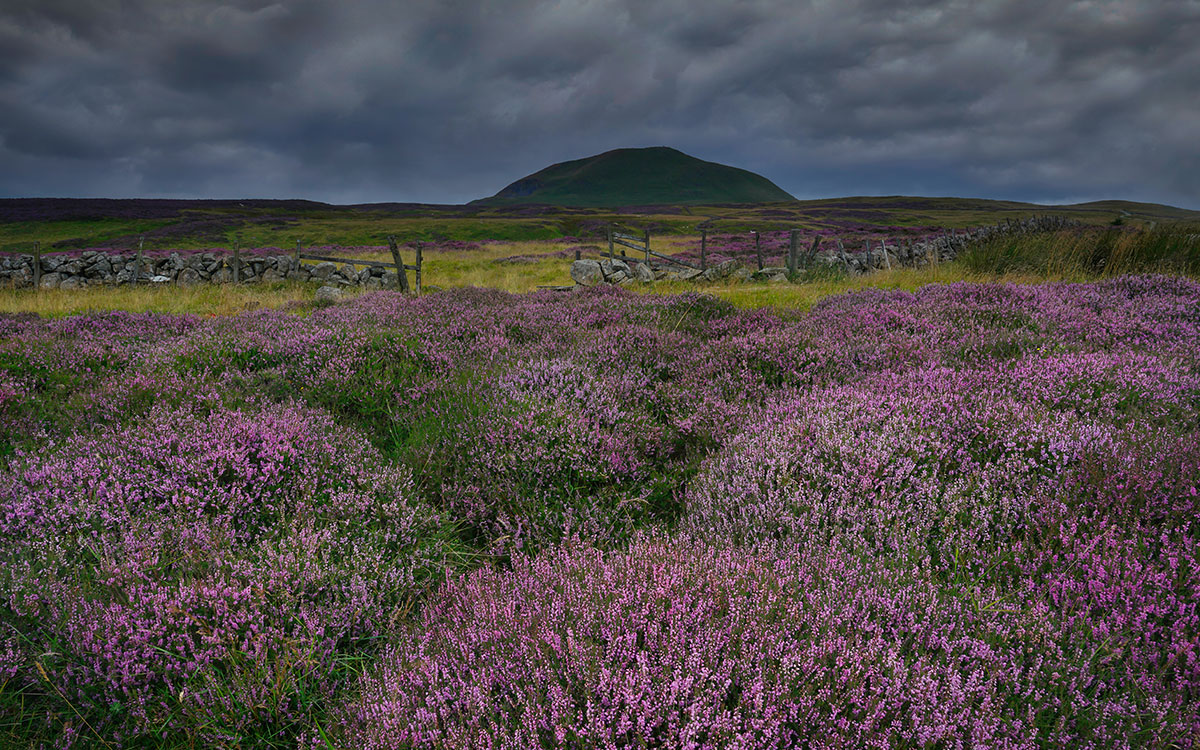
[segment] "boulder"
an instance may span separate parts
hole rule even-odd
[[[602,259],[600,262],[601,269],[604,273],[606,280],[613,281],[613,277],[617,276],[632,277],[633,273],[629,265],[622,259],[615,258],[613,259]]]
[[[322,262],[311,268],[311,278],[324,281],[329,279],[337,270],[337,266],[331,262]]]
[[[320,304],[332,304],[341,300],[344,296],[343,291],[337,287],[329,286],[323,286],[318,288],[315,294],[315,301]]]
[[[645,263],[634,263],[633,270],[634,278],[643,282],[651,282],[655,281],[655,274],[653,269]]]
[[[189,266],[179,271],[176,279],[176,283],[182,286],[189,286],[197,284],[201,282],[201,276],[198,269]]]
[[[69,290],[78,289],[86,286],[86,282],[79,276],[63,276],[59,285],[59,289]]]
[[[664,277],[668,280],[675,280],[686,281],[695,279],[701,276],[703,272],[698,269],[684,267],[676,270],[669,270]]]
[[[579,260],[573,262],[570,269],[571,278],[578,284],[584,286],[594,286],[605,282],[605,275],[598,260]]]
[[[56,273],[50,273],[41,275],[40,288],[45,289],[55,289],[59,287],[62,279],[60,275]]]
[[[728,259],[714,266],[707,268],[702,275],[705,280],[715,280],[724,279],[730,277],[741,265],[736,259]]]

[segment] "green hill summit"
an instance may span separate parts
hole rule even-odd
[[[492,197],[474,202],[489,205],[540,204],[589,207],[670,204],[762,203],[795,200],[792,196],[764,177],[746,170],[697,159],[672,148],[660,147],[617,149],[586,158],[555,164],[512,183]]]

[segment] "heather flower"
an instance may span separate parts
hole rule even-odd
[[[4,573],[0,581],[9,615],[26,640],[39,645],[40,668],[75,707],[109,717],[114,734],[131,736],[168,729],[207,742],[222,742],[266,726],[280,732],[321,706],[338,686],[341,659],[366,650],[434,579],[453,550],[447,525],[415,498],[409,473],[386,464],[362,436],[341,427],[321,413],[298,407],[275,407],[261,411],[173,412],[157,409],[130,426],[81,433],[43,450],[18,453],[0,505]]]

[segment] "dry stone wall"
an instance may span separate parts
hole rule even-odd
[[[183,255],[174,252],[162,257],[144,257],[139,271],[136,255],[99,251],[86,251],[77,256],[41,255],[40,287],[46,289],[74,289],[92,286],[112,286],[134,283],[187,285],[205,283],[233,283],[235,258],[208,252]],[[382,265],[361,267],[330,262],[310,263],[297,262],[294,256],[242,256],[238,280],[245,283],[274,282],[288,280],[319,283],[332,287],[359,286],[369,289],[399,289],[399,280],[395,270]],[[34,255],[15,255],[0,259],[0,288],[28,288],[34,286]]]

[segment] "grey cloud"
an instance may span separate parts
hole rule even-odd
[[[0,194],[241,196],[302,197],[340,201],[466,201],[547,164],[621,146],[670,144],[701,157],[756,169],[799,196],[916,192],[1032,199],[1126,197],[1200,207],[1200,177],[1193,137],[1199,127],[1200,2],[997,2],[825,2],[677,0],[517,0],[501,4],[473,0],[242,2],[10,2],[0,12],[0,43],[16,53],[0,55]]]

